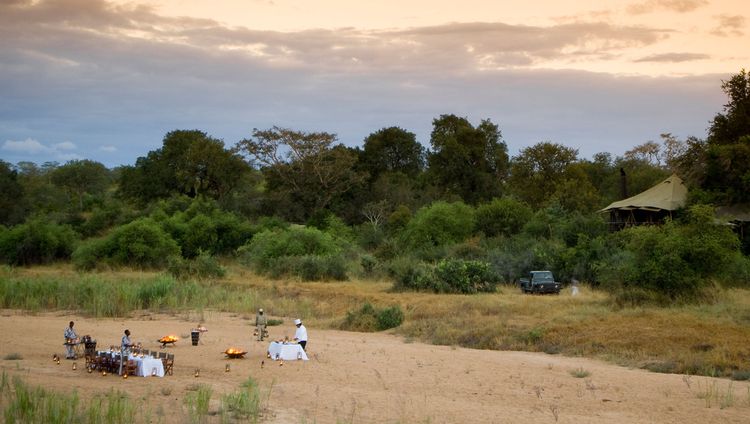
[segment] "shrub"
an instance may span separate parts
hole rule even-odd
[[[25,265],[49,263],[55,260],[68,259],[73,251],[78,240],[78,236],[70,226],[57,224],[41,218],[35,218],[24,223],[0,232],[0,260],[12,265]]]
[[[117,228],[105,238],[94,240],[84,244],[74,253],[73,257],[75,266],[80,269],[90,269],[96,266],[99,261],[121,266],[137,266],[149,268],[159,268],[167,265],[169,258],[180,254],[180,249],[176,242],[153,220],[149,218],[142,218]]]
[[[494,291],[499,279],[497,275],[491,272],[488,263],[479,261],[468,261],[457,259],[447,259],[439,262],[435,268],[435,274],[436,280],[432,288],[438,292],[461,293],[470,294],[480,292],[490,292]]]
[[[403,322],[404,318],[403,312],[399,306],[395,305],[378,311],[376,317],[377,315],[377,327],[379,331],[381,331],[400,326]]]
[[[341,329],[352,331],[371,332],[378,331],[382,331],[400,326],[403,323],[404,315],[400,307],[396,305],[387,308],[381,309],[376,308],[366,301],[359,310],[353,311],[348,311],[345,319],[341,326]]]
[[[416,215],[409,221],[405,228],[403,239],[407,247],[418,249],[445,245],[462,241],[469,237],[473,231],[475,221],[473,208],[461,202],[450,203],[438,201],[417,211]]]
[[[387,264],[386,268],[389,275],[394,281],[393,290],[425,290],[433,288],[434,276],[431,267],[424,263],[408,257],[401,257],[393,260]]]
[[[168,270],[171,275],[178,279],[197,278],[222,277],[226,274],[226,270],[221,266],[215,258],[206,252],[200,251],[198,255],[193,259],[185,259],[176,256],[171,258],[168,265]]]
[[[305,280],[322,280],[326,279],[343,280],[347,278],[346,261],[344,257],[344,241],[317,229],[298,226],[293,226],[286,229],[265,230],[255,235],[253,239],[238,250],[241,262],[254,267],[258,272],[270,274],[273,278],[289,274],[298,276]]]
[[[670,221],[660,226],[638,227],[625,230],[616,235],[625,253],[611,257],[602,273],[602,280],[612,287],[630,298],[631,302],[640,301],[631,294],[642,296],[642,301],[652,299],[662,303],[670,303],[674,301],[696,302],[706,298],[707,290],[714,279],[720,278],[724,273],[725,268],[734,262],[738,255],[739,243],[736,236],[727,227],[715,224],[712,208],[702,205],[695,205],[688,210],[684,220],[680,222]]]
[[[489,203],[478,206],[476,212],[477,230],[482,232],[488,237],[494,237],[499,235],[503,235],[507,236],[517,234],[529,220],[532,215],[532,211],[530,207],[523,202],[510,197],[495,198]]]

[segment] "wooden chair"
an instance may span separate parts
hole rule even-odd
[[[132,360],[128,360],[126,364],[123,368],[124,368],[124,372],[128,375],[133,375],[134,377],[137,373],[137,366],[136,362]]]
[[[166,355],[166,358],[162,359],[165,374],[173,375],[174,356],[175,355],[170,353]]]
[[[96,348],[96,342],[94,341],[92,342],[85,342],[84,347],[84,353],[85,363],[87,367],[93,366],[95,361],[97,357]]]

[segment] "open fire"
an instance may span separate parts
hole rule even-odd
[[[160,343],[162,343],[162,347],[166,347],[167,344],[173,344],[180,339],[177,336],[173,335],[166,335],[168,336],[164,336],[157,341]]]
[[[229,358],[243,358],[244,356],[247,352],[242,350],[238,348],[234,348],[232,347],[223,352]]]

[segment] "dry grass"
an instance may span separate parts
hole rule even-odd
[[[408,338],[443,345],[455,345],[485,349],[539,351],[600,358],[624,365],[642,367],[655,371],[704,375],[729,376],[735,371],[746,369],[750,354],[747,347],[750,333],[750,290],[732,289],[718,296],[718,302],[708,305],[616,309],[607,294],[582,286],[576,298],[565,292],[559,296],[534,296],[521,294],[515,287],[501,286],[496,294],[454,295],[406,292],[390,293],[391,283],[382,281],[302,282],[291,280],[274,280],[257,275],[237,265],[228,264],[227,276],[220,281],[203,283],[252,293],[252,300],[204,307],[249,314],[261,306],[276,316],[307,318],[311,327],[338,328],[348,311],[358,309],[366,301],[380,308],[398,304],[405,313],[405,323],[393,331]],[[79,275],[66,265],[12,270],[26,277],[51,275],[75,278]],[[155,273],[126,271],[111,271],[97,274],[106,280],[153,278]]]

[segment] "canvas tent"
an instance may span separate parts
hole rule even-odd
[[[687,198],[687,188],[681,179],[674,174],[660,183],[634,196],[613,203],[599,211],[603,213],[607,211],[610,215],[610,230],[615,231],[630,226],[649,224],[654,224],[662,222],[664,218],[672,216],[672,212],[684,206]]]

